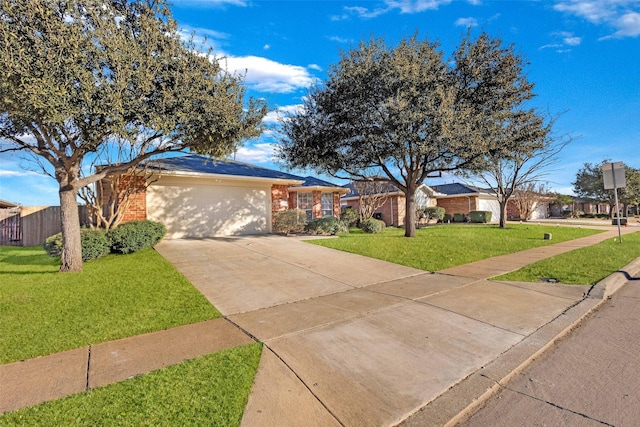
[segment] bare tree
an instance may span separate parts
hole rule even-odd
[[[150,174],[145,167],[131,168],[123,173],[110,176],[80,189],[77,194],[86,204],[91,228],[102,228],[106,230],[117,227],[123,220],[134,198],[139,194],[144,194],[146,190],[154,181],[150,179]]]
[[[513,116],[509,122],[504,124],[504,132],[496,136],[518,142],[516,148],[486,156],[483,160],[476,163],[470,173],[472,177],[486,184],[495,192],[500,206],[500,214],[499,223],[501,228],[506,228],[507,209],[507,203],[516,190],[526,188],[527,185],[539,183],[549,172],[548,167],[558,162],[558,155],[572,140],[570,136],[556,137],[552,136],[552,129],[555,119],[545,120],[533,110],[529,110],[520,114]]]
[[[514,191],[512,201],[518,209],[520,220],[527,221],[531,219],[534,211],[539,207],[541,203],[553,200],[555,198],[549,195],[549,191],[544,183],[529,182]]]
[[[389,182],[372,179],[363,179],[354,181],[353,185],[358,193],[359,208],[360,220],[362,221],[371,218],[377,210],[383,206],[388,199],[390,186]]]

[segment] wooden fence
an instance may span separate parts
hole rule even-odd
[[[20,208],[11,208],[7,209],[0,209],[0,245],[21,245],[22,239],[22,234],[20,212]]]
[[[50,236],[61,232],[60,206],[49,206],[47,207],[22,207],[11,214],[1,211],[10,211],[6,209],[0,210],[0,245],[34,246],[40,245]],[[79,206],[80,223],[84,224],[88,222],[87,211],[86,206]]]

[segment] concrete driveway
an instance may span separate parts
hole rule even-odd
[[[472,277],[430,273],[309,244],[293,238],[266,236],[220,239],[163,241],[156,249],[174,264],[229,320],[265,344],[263,357],[243,419],[244,426],[344,425],[349,426],[397,424],[465,378],[488,364],[560,315],[583,297],[584,288],[546,284],[498,283]]]

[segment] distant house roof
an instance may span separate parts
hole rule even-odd
[[[473,195],[486,194],[490,195],[494,195],[496,193],[490,189],[484,189],[477,187],[469,185],[458,183],[451,183],[449,184],[445,184],[433,186],[434,190],[446,196]]]
[[[347,193],[345,192],[349,191],[342,186],[310,176],[304,178],[301,178],[305,180],[303,184],[292,187],[291,190],[295,190],[302,191],[307,190],[318,189],[317,190],[330,189],[334,192]]]
[[[19,207],[19,204],[18,204],[3,200],[0,200],[0,207],[1,209],[14,208]]]
[[[149,170],[154,171],[181,174],[201,174],[222,175],[240,177],[290,181],[294,185],[303,183],[306,179],[295,175],[245,163],[231,160],[216,160],[206,157],[194,155],[184,156],[151,160],[145,163]]]
[[[389,195],[401,194],[400,190],[393,184],[389,182],[379,181],[376,184],[380,190],[380,193],[386,193]],[[342,186],[344,188],[349,191],[342,197],[346,199],[352,198],[356,198],[360,196],[357,186],[356,182],[352,181]]]
[[[389,182],[379,182],[380,187],[380,193],[387,193],[387,195],[403,195],[402,191],[398,189],[395,185]],[[342,198],[346,200],[350,199],[354,199],[359,197],[359,193],[356,185],[355,185],[353,181],[343,186],[343,187],[348,189],[349,193],[345,194]],[[439,192],[435,190],[435,187],[431,187],[426,185],[427,184],[422,184],[419,188],[425,192],[431,197],[445,196]]]

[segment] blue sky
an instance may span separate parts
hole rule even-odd
[[[571,134],[576,138],[561,155],[561,161],[551,168],[547,177],[551,189],[571,194],[571,183],[583,162],[598,162],[608,158],[640,169],[640,0],[606,0],[594,1],[572,0],[524,1],[452,0],[309,1],[188,0],[173,0],[172,11],[184,33],[204,37],[230,70],[245,72],[248,95],[266,99],[273,110],[265,120],[275,124],[277,112],[295,109],[311,84],[326,79],[326,70],[339,59],[339,53],[372,36],[382,37],[391,45],[416,32],[420,38],[439,40],[448,57],[470,26],[475,34],[483,30],[510,43],[528,60],[527,75],[536,85],[535,105],[545,112],[562,113],[554,129],[558,135]],[[0,198],[25,205],[59,204],[55,180],[25,169],[35,169],[32,164],[13,155],[0,154]],[[269,167],[280,168],[272,160],[274,138],[268,133],[258,140],[250,141],[238,151],[236,159]],[[456,178],[446,177],[426,184],[450,182]]]

